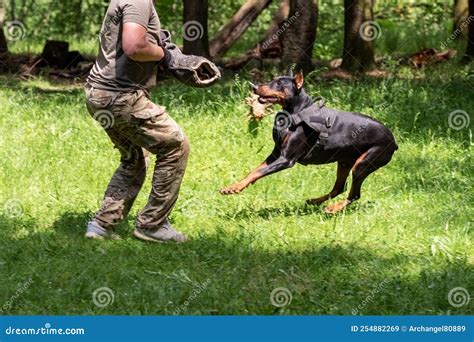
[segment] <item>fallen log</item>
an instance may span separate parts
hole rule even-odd
[[[452,58],[456,55],[457,51],[453,49],[448,49],[441,51],[439,51],[433,48],[427,48],[420,51],[409,56],[405,63],[413,67],[417,68],[421,68],[427,65],[434,64],[439,62],[446,61]]]
[[[272,0],[247,0],[235,14],[232,18],[217,34],[210,42],[210,54],[212,58],[220,57],[231,48],[231,47],[242,35],[255,20],[259,16],[261,12],[269,6]]]
[[[268,29],[264,36],[264,38],[260,40],[254,48],[248,50],[245,55],[232,59],[223,63],[224,67],[231,70],[236,70],[240,69],[250,62],[252,59],[256,59],[260,61],[264,59],[273,59],[280,58],[282,54],[282,46],[280,38],[281,34],[279,32],[287,17],[289,12],[289,0],[283,0]]]

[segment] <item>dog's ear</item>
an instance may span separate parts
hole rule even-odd
[[[294,76],[294,74],[292,69],[291,66],[288,70],[287,75],[288,77],[293,78]]]
[[[296,87],[299,90],[301,90],[303,86],[304,82],[304,78],[303,71],[298,71],[294,79]]]

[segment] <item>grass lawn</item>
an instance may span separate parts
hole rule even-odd
[[[208,90],[190,89],[169,80],[152,93],[153,99],[165,106],[186,132],[192,144],[192,154],[179,201],[171,221],[191,239],[184,245],[159,245],[140,242],[131,237],[136,214],[146,201],[150,186],[148,180],[127,222],[120,226],[121,241],[87,242],[83,237],[86,223],[98,207],[108,181],[118,162],[118,155],[100,126],[87,115],[81,87],[50,84],[46,81],[19,82],[8,78],[0,79],[0,143],[0,307],[4,314],[365,314],[474,314],[474,300],[458,309],[448,303],[448,291],[461,286],[474,296],[472,123],[459,130],[450,129],[448,115],[457,109],[474,114],[474,79],[467,69],[449,63],[417,72],[398,68],[393,77],[346,82],[336,81],[321,82],[314,73],[307,78],[308,93],[327,97],[329,107],[363,112],[380,120],[393,130],[400,147],[391,163],[368,178],[363,187],[361,200],[339,215],[327,216],[320,207],[306,206],[305,199],[327,193],[335,181],[335,165],[296,167],[264,179],[237,197],[223,197],[217,192],[221,187],[239,179],[266,157],[274,145],[271,137],[272,117],[267,117],[257,129],[249,129],[244,101],[247,94],[246,75],[228,79]],[[93,293],[104,286],[115,299],[106,306],[94,304]],[[291,302],[281,308],[272,304],[271,292],[282,287]]]

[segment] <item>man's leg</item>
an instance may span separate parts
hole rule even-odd
[[[120,163],[111,180],[106,191],[103,202],[100,209],[95,215],[94,219],[89,223],[86,237],[93,238],[119,238],[113,232],[114,228],[126,217],[132,206],[145,180],[149,152],[145,150],[141,147],[132,143],[128,138],[130,131],[130,126],[122,120],[131,109],[125,105],[133,99],[135,95],[133,93],[121,95],[122,104],[115,107],[114,100],[119,96],[115,93],[99,90],[86,89],[87,108],[91,116],[96,120],[100,120],[100,116],[107,115],[108,123],[107,127],[104,127],[111,140],[120,153],[121,159]]]
[[[134,130],[128,132],[129,140],[156,155],[156,161],[152,184],[152,188],[147,204],[137,218],[137,229],[134,233],[135,236],[144,240],[157,241],[166,241],[173,240],[179,242],[185,242],[184,235],[174,230],[167,220],[177,200],[181,184],[187,164],[190,146],[186,136],[178,125],[168,114],[163,107],[157,105],[150,101],[144,93],[139,96],[132,106],[131,121],[134,126]]]
[[[179,145],[163,148],[157,155],[154,173],[152,183],[152,190],[149,197],[148,203],[140,214],[137,220],[137,227],[143,229],[155,229],[160,227],[166,220],[170,214],[177,200],[183,177],[186,169],[189,152],[189,143],[187,138],[183,133],[183,138]]]
[[[140,147],[132,143],[127,139],[121,136],[120,133],[110,128],[107,132],[115,146],[120,152],[121,157],[120,164],[113,176],[109,184],[105,193],[104,200],[99,211],[95,215],[94,220],[101,226],[107,229],[114,229],[116,225],[126,218],[145,180],[148,161],[148,152]]]
[[[178,197],[180,188],[185,172],[187,164],[189,152],[189,141],[178,125],[169,117],[167,113],[163,114],[151,121],[144,124],[144,129],[141,134],[156,138],[157,144],[153,146],[148,147],[152,153],[156,154],[156,160],[152,183],[152,189],[147,204],[137,218],[137,230],[133,233],[137,237],[145,240],[156,241],[164,241],[173,240],[177,242],[184,242],[186,239],[184,235],[174,230],[169,224],[167,219],[173,209]]]

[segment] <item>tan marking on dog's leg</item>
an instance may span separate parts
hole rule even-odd
[[[352,202],[346,199],[339,202],[337,202],[327,206],[324,210],[326,213],[330,214],[334,214],[341,211],[348,205]]]

